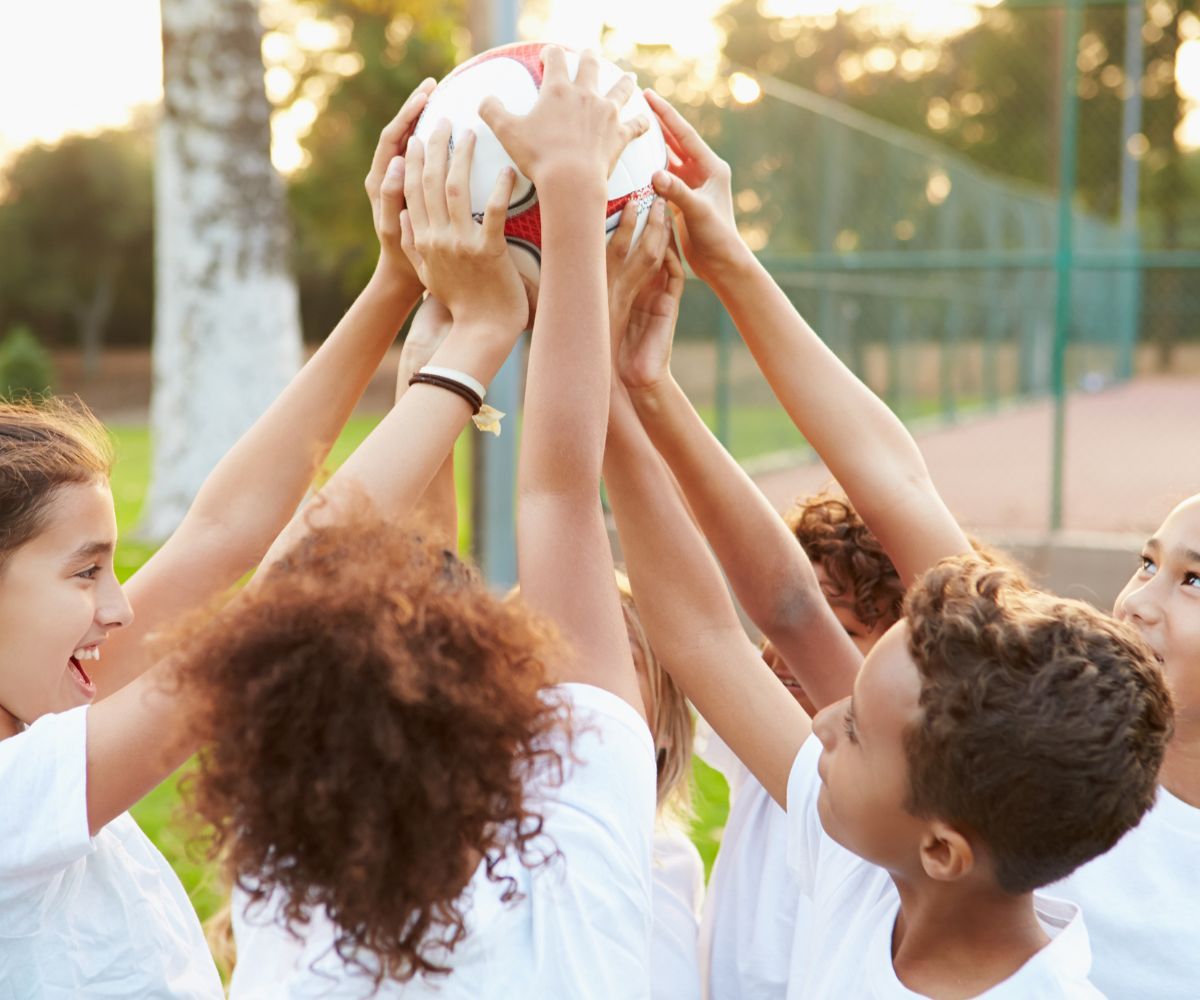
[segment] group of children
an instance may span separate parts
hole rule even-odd
[[[366,183],[381,247],[378,270],[344,319],[271,408],[215,468],[181,527],[123,588],[114,577],[115,528],[105,433],[87,413],[60,403],[4,405],[0,413],[0,997],[222,997],[224,987],[179,880],[125,811],[194,753],[191,801],[234,885],[232,997],[644,998],[1185,997],[1200,975],[1200,495],[1179,505],[1148,542],[1112,615],[1038,591],[1018,570],[967,539],[940,499],[915,443],[896,417],[823,346],[736,233],[728,168],[669,104],[647,91],[670,148],[643,236],[634,244],[635,205],[605,247],[606,178],[624,146],[648,124],[619,121],[633,81],[597,93],[597,60],[585,53],[572,80],[561,50],[548,46],[538,103],[521,118],[489,99],[479,112],[539,194],[544,260],[535,304],[509,258],[502,229],[514,174],[504,173],[478,222],[467,198],[473,138],[451,147],[446,124],[424,145],[409,136],[433,86],[426,80],[384,131]],[[722,300],[781,402],[847,494],[812,498],[782,520],[708,430],[670,374],[670,350],[684,274],[677,249]],[[529,320],[533,320],[518,475],[519,594],[497,596],[455,552],[452,449]],[[398,329],[424,295],[404,349],[393,410],[297,514],[314,474]],[[693,746],[730,780],[731,811],[706,895],[698,854],[681,831]],[[616,575],[598,492],[604,480],[629,578]],[[755,646],[734,609],[730,588],[765,640]]]

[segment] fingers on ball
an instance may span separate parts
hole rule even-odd
[[[515,171],[510,167],[505,167],[500,173],[494,186],[484,211],[483,226],[485,241],[492,242],[504,240],[504,228],[516,178]]]

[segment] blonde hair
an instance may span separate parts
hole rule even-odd
[[[658,661],[648,641],[633,597],[628,578],[618,570],[616,580],[627,630],[636,665],[645,671],[652,704],[645,706],[655,748],[657,767],[657,805],[659,814],[675,820],[685,820],[690,812],[690,778],[694,737],[694,720],[690,706],[679,687]]]

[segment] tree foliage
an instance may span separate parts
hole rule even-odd
[[[822,18],[767,18],[760,14],[758,0],[734,0],[720,16],[727,36],[725,52],[729,62],[800,85],[919,135],[928,136],[1001,174],[1053,189],[1057,182],[1059,143],[1063,13],[1060,5],[998,7],[984,12],[976,28],[938,42],[910,36],[900,22],[884,27],[867,11]],[[1077,57],[1081,111],[1079,135],[1079,191],[1087,206],[1100,214],[1115,215],[1119,204],[1122,110],[1126,84],[1125,5],[1108,3],[1088,5]],[[1174,84],[1174,62],[1180,42],[1180,17],[1197,9],[1197,0],[1154,0],[1148,3],[1144,31],[1143,130],[1150,144],[1144,164],[1146,222],[1166,246],[1179,245],[1171,226],[1185,200],[1197,202],[1174,135],[1185,109]]]
[[[306,5],[315,16],[344,22],[349,29],[344,48],[313,55],[295,76],[297,94],[317,80],[321,90],[330,88],[324,108],[303,143],[309,162],[293,177],[290,190],[306,334],[311,338],[324,337],[368,278],[377,260],[377,244],[362,183],[368,169],[381,131],[416,85],[427,76],[442,77],[465,53],[462,3],[419,0],[321,0]],[[360,68],[346,76],[338,73],[339,56],[350,56]]]
[[[69,136],[54,146],[35,145],[19,153],[4,172],[0,209],[0,309],[0,328],[19,321],[31,325],[46,342],[57,345],[81,344],[91,338],[124,343],[147,343],[151,330],[153,255],[152,189],[153,131],[145,116],[128,129],[107,131],[91,136]]]

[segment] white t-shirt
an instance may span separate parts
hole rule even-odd
[[[127,813],[112,821],[93,838],[89,836],[86,803],[86,705],[64,713],[44,716],[23,732],[0,741],[0,975],[0,1000],[77,1000],[82,997],[221,998],[224,992],[193,908],[171,867]]]
[[[878,1000],[914,1000],[922,995],[905,988],[896,975],[892,961],[892,938],[901,900],[889,874],[842,847],[824,833],[816,807],[820,783],[816,768],[822,746],[813,735],[798,753],[788,784],[789,861],[801,890],[812,897],[814,917],[803,953],[792,955],[804,974],[789,988],[788,999],[850,997]],[[1093,1000],[1104,997],[1087,979],[1092,957],[1080,908],[1071,902],[1034,894],[1035,913],[1050,942],[1008,978],[977,995],[988,1000]]]
[[[697,955],[699,916],[704,890],[703,862],[695,846],[683,831],[672,825],[663,825],[656,830],[653,843],[653,923],[650,958],[650,991],[652,1000],[699,1000],[701,995],[700,972]]]
[[[790,966],[794,940],[805,940],[811,904],[801,893],[787,866],[787,815],[722,740],[702,723],[697,736],[697,753],[710,766],[722,772],[729,785],[730,807],[717,858],[710,878],[701,923],[699,951],[705,996],[714,1000],[782,1000],[787,994],[789,974],[801,974]]]
[[[467,936],[445,961],[454,969],[450,976],[384,984],[377,993],[364,973],[342,962],[332,948],[333,928],[324,913],[314,913],[301,942],[289,941],[285,932],[273,926],[277,906],[272,899],[261,909],[243,913],[235,899],[234,926],[239,958],[230,987],[231,1000],[271,998],[436,998],[442,1000],[497,1000],[554,998],[649,1000],[652,879],[651,864],[656,778],[653,744],[646,723],[631,706],[610,692],[586,684],[565,684],[553,689],[570,707],[575,731],[572,760],[564,757],[565,782],[540,792],[546,832],[562,856],[532,871],[511,857],[500,864],[497,874],[514,876],[521,899],[506,905],[499,900],[505,887],[488,880],[482,865],[467,889]]]
[[[1126,834],[1110,852],[1088,863],[1049,890],[1082,906],[1096,954],[1090,978],[1112,1000],[1165,1000],[1200,995],[1200,811],[1160,787],[1156,804],[1143,818],[1139,826]]]

